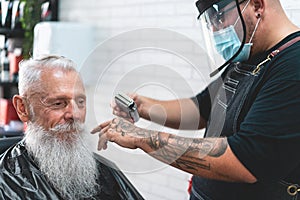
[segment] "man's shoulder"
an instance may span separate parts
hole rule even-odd
[[[100,155],[96,153],[93,153],[93,156],[97,163],[98,164],[104,165],[111,168],[118,169],[118,168],[115,163]]]
[[[300,81],[300,51],[300,41],[296,43],[285,49],[273,58],[267,67],[269,72],[267,76],[271,78],[271,80],[287,81]]]
[[[14,159],[14,158],[19,156],[22,155],[23,152],[21,153],[20,154],[21,150],[20,142],[17,142],[19,143],[13,145],[9,147],[7,147],[7,148],[0,156],[1,169],[3,167],[3,163],[5,163],[12,159]]]
[[[23,145],[22,141],[21,141],[7,149],[5,152],[0,155],[0,169],[2,174],[4,171],[13,175],[13,174],[20,173],[20,170],[25,171],[28,169],[31,164],[28,153],[26,149]]]

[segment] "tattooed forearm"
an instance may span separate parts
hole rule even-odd
[[[168,135],[168,139],[163,139],[164,133],[157,133],[156,137],[151,137],[150,143],[155,151],[150,154],[160,160],[166,163],[171,164],[176,167],[190,172],[195,172],[200,169],[211,170],[211,164],[207,160],[208,157],[214,157],[214,158],[222,156],[224,154],[227,147],[228,146],[226,138],[199,138],[195,139],[189,138],[184,138],[172,135]]]
[[[151,134],[153,131],[142,129],[138,127],[137,127],[125,120],[121,118],[115,118],[112,123],[111,127],[116,128],[117,131],[121,132],[121,131],[125,133],[125,134],[129,134],[133,136],[133,137],[144,138],[149,138]],[[116,127],[113,127],[114,126]]]
[[[200,171],[204,170],[208,172],[213,170],[213,166],[211,162],[216,158],[221,157],[225,152],[228,147],[227,138],[186,138],[166,133],[143,129],[135,126],[127,121],[120,119],[110,126],[116,129],[119,134],[120,132],[122,136],[132,137],[136,143],[136,147],[141,148],[152,156],[166,163],[174,166],[183,170],[196,174]]]

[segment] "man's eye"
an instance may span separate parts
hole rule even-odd
[[[56,108],[60,108],[65,107],[66,103],[63,101],[57,101],[52,103],[52,107]]]
[[[85,103],[85,100],[80,100],[78,101],[80,104]]]
[[[60,102],[54,102],[53,105],[62,105],[64,103],[62,102],[58,101]]]
[[[77,103],[79,107],[80,106],[85,106],[85,99],[78,99]]]

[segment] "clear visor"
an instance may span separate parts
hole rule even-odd
[[[202,25],[203,32],[203,36],[205,43],[208,55],[210,58],[210,65],[211,71],[214,74],[226,66],[236,58],[239,54],[242,48],[245,41],[245,27],[243,19],[241,14],[246,7],[249,1],[242,1],[238,6],[238,1],[234,0],[227,0],[225,5],[222,1],[214,4],[205,11],[200,17],[200,21]]]

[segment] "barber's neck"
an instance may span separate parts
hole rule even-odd
[[[265,37],[260,37],[262,41],[259,42],[260,44],[264,44],[264,50],[269,50],[289,35],[298,31],[300,31],[299,27],[298,27],[290,21],[286,15],[283,10],[275,10],[279,13],[275,14],[271,14],[265,13],[264,20],[261,21],[263,22],[261,25],[263,30],[261,34],[265,34]]]

